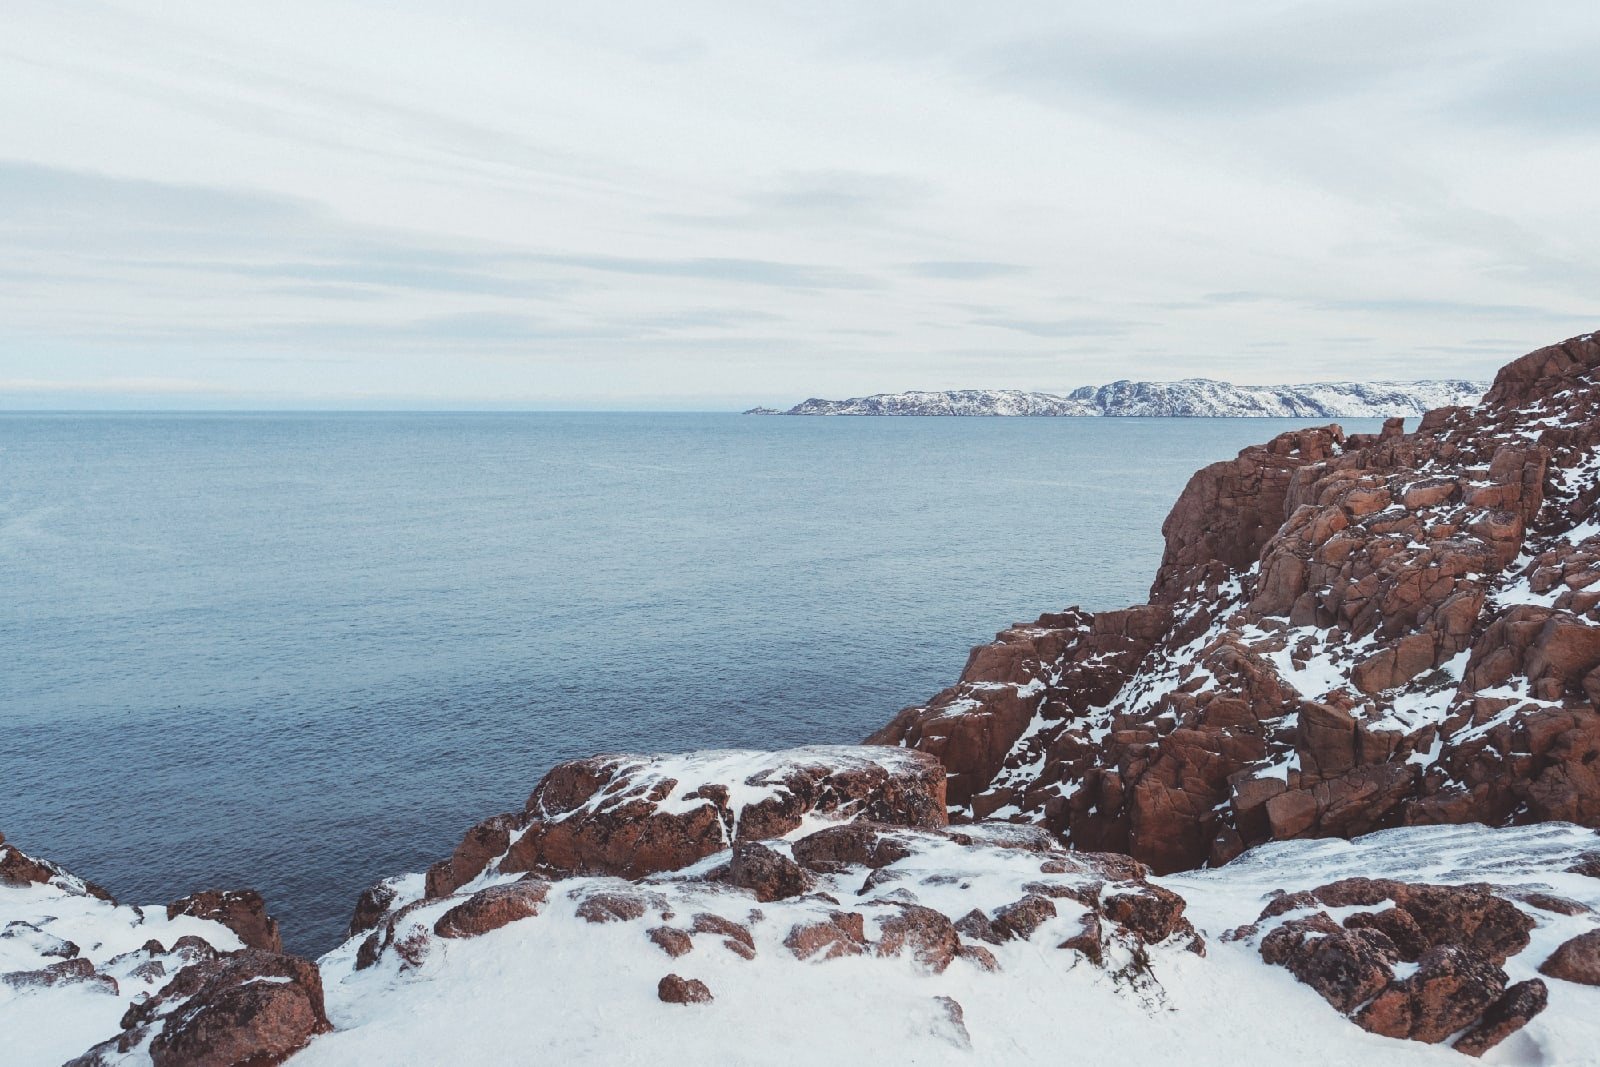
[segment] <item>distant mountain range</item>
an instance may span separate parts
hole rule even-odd
[[[785,411],[754,407],[746,414],[922,416],[1257,417],[1336,418],[1414,416],[1436,407],[1475,404],[1487,389],[1487,383],[1463,380],[1430,380],[1407,382],[1332,382],[1297,385],[1243,386],[1209,379],[1195,378],[1172,382],[1117,381],[1107,385],[1081,387],[1065,395],[1011,390],[910,391],[839,400],[809,399]]]

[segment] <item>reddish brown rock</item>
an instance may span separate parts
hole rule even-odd
[[[454,855],[429,870],[428,895],[449,894],[492,865],[501,871],[620,876],[631,879],[688,866],[727,847],[735,836],[750,841],[779,837],[799,827],[807,813],[912,827],[939,827],[946,823],[944,770],[935,758],[916,752],[887,753],[855,747],[819,746],[769,754],[749,753],[747,780],[731,784],[763,787],[771,795],[736,811],[731,808],[729,782],[681,782],[671,774],[713,774],[729,764],[712,757],[599,756],[558,765],[536,786],[523,811],[495,817],[470,830]],[[660,802],[676,793],[682,802],[664,808]]]
[[[651,941],[670,957],[677,958],[693,950],[693,940],[688,931],[666,926],[653,927],[647,932]]]
[[[80,957],[63,960],[38,969],[0,974],[0,982],[15,989],[43,988],[70,985],[89,985],[111,994],[118,993],[118,983],[109,976],[96,973],[94,966],[90,960]]]
[[[998,962],[992,952],[984,946],[963,944],[957,951],[958,958],[965,960],[982,970],[986,972],[996,972],[999,968]]]
[[[1286,967],[1298,979],[1315,990],[1339,1011],[1348,1013],[1375,996],[1388,985],[1392,977],[1392,965],[1400,958],[1393,944],[1380,931],[1359,929],[1346,931],[1323,913],[1308,918],[1289,920],[1273,930],[1261,941],[1260,954],[1267,963]]]
[[[347,931],[347,936],[352,937],[362,932],[372,929],[382,922],[398,897],[397,890],[386,884],[380,883],[363,891],[359,897]]]
[[[1396,907],[1376,912],[1359,912],[1346,918],[1343,924],[1349,930],[1370,929],[1379,931],[1393,944],[1400,960],[1414,962],[1430,947],[1431,939],[1419,926],[1410,913],[1401,908]]]
[[[109,892],[99,885],[77,877],[54,863],[27,855],[14,845],[6,844],[4,837],[0,834],[0,885],[24,886],[31,884],[49,884],[68,893],[92,896],[115,904],[114,899]]]
[[[658,985],[658,997],[663,1003],[690,1004],[711,1003],[714,998],[706,984],[698,979],[687,979],[675,974],[669,974],[661,979]]]
[[[742,839],[734,843],[729,870],[729,881],[735,886],[751,890],[760,902],[769,902],[801,895],[811,888],[813,880],[798,864],[761,843]]]
[[[1040,926],[1057,916],[1057,907],[1048,897],[1031,894],[997,909],[992,920],[992,929],[999,940],[1029,940]]]
[[[896,956],[907,950],[915,960],[935,973],[942,973],[959,954],[961,945],[956,928],[946,916],[934,909],[912,904],[901,904],[898,913],[882,920],[876,951],[879,956]]]
[[[1542,974],[1566,981],[1587,985],[1600,985],[1600,930],[1592,930],[1569,939],[1560,946],[1538,967]]]
[[[513,829],[518,825],[515,816],[497,816],[469,829],[450,858],[433,865],[426,873],[426,893],[430,898],[448,895],[480,875],[490,863],[504,854],[509,846]]]
[[[1384,1036],[1436,1043],[1478,1021],[1499,999],[1506,989],[1506,976],[1499,968],[1482,957],[1457,946],[1446,945],[1429,949],[1418,962],[1418,970],[1408,978],[1391,982],[1352,1018],[1361,1027]]]
[[[724,947],[745,959],[753,959],[756,954],[755,944],[752,932],[747,926],[711,913],[698,913],[692,917],[692,932],[697,933],[706,933],[724,937]]]
[[[13,920],[6,923],[4,930],[0,932],[0,940],[19,941],[26,945],[33,953],[42,957],[52,957],[68,959],[78,956],[81,950],[77,944],[49,933],[38,926],[23,920]]]
[[[307,960],[254,949],[245,949],[188,965],[154,996],[130,1007],[122,1019],[122,1033],[78,1057],[68,1067],[87,1067],[116,1061],[149,1038],[148,1054],[154,1067],[274,1067],[305,1047],[317,1035],[332,1030],[324,1010],[320,972]]]
[[[466,900],[445,912],[433,926],[438,937],[455,939],[476,937],[521,919],[539,915],[551,889],[549,883],[537,880],[521,880],[516,882],[488,887],[475,893]]]
[[[961,1004],[951,997],[940,995],[933,998],[938,1009],[938,1024],[934,1030],[955,1047],[964,1050],[971,1050],[971,1038],[964,1021],[964,1010]]]
[[[804,867],[818,872],[831,873],[849,866],[864,866],[875,870],[911,856],[911,849],[893,836],[893,828],[865,821],[855,821],[820,830],[796,841],[792,847],[795,860]]]
[[[1417,884],[1400,886],[1395,893],[1396,904],[1410,915],[1430,946],[1457,944],[1498,964],[1527,947],[1534,924],[1532,919],[1514,905],[1484,887],[1472,886],[1440,886]]]
[[[835,911],[825,920],[795,925],[787,936],[784,943],[794,956],[802,960],[816,957],[831,959],[862,954],[867,944],[864,929],[864,917],[859,913]]]
[[[1104,932],[1099,916],[1092,911],[1081,917],[1078,931],[1060,943],[1058,948],[1076,951],[1087,957],[1097,967],[1103,962]]]
[[[1107,896],[1103,902],[1103,910],[1106,917],[1130,930],[1148,944],[1153,944],[1181,931],[1193,932],[1183,915],[1187,904],[1181,896],[1160,886],[1146,884],[1135,891]]]
[[[1226,862],[1262,841],[1307,836],[1351,836],[1403,824],[1561,820],[1600,825],[1600,538],[1572,538],[1574,528],[1600,518],[1600,489],[1585,466],[1600,442],[1600,344],[1589,334],[1524,357],[1505,368],[1482,406],[1431,411],[1412,434],[1392,422],[1382,433],[1345,437],[1337,427],[1292,432],[1196,473],[1164,524],[1166,551],[1147,606],[1092,615],[1074,609],[1011,628],[972,654],[959,682],[923,706],[908,709],[870,740],[928,751],[949,765],[951,801],[974,819],[1000,812],[1050,829],[1080,851],[1126,851],[1162,872]],[[1520,582],[1550,605],[1518,604]],[[1395,717],[1396,705],[1428,710]]]
[[[1571,865],[1565,869],[1567,873],[1573,873],[1595,878],[1600,878],[1600,852],[1590,852],[1582,855]]]
[[[270,953],[281,953],[283,947],[277,921],[267,914],[264,900],[256,891],[247,889],[235,891],[207,891],[190,895],[168,904],[165,909],[168,919],[184,915],[217,922],[233,931],[247,948],[259,949]]]
[[[972,909],[953,924],[960,935],[994,944],[1000,944],[1004,939],[994,928],[992,921],[981,909]]]
[[[1498,1001],[1486,1011],[1481,1019],[1456,1041],[1452,1047],[1458,1052],[1474,1057],[1479,1057],[1525,1025],[1548,1007],[1548,990],[1543,980],[1531,979],[1516,984],[1508,988]]]
[[[1375,908],[1380,910],[1349,916],[1345,925],[1352,929],[1377,929],[1389,937],[1405,959],[1415,961],[1426,949],[1440,945],[1460,945],[1499,964],[1526,947],[1535,922],[1491,887],[1479,884],[1448,886],[1359,877],[1342,879],[1311,890],[1277,897],[1262,910],[1262,919],[1283,915],[1295,910],[1314,906]]]
[[[633,921],[643,917],[652,904],[665,904],[664,900],[656,901],[641,893],[628,891],[602,891],[585,894],[576,908],[576,916],[592,924]]]
[[[1589,906],[1573,899],[1541,891],[1516,889],[1503,891],[1503,895],[1540,910],[1562,915],[1573,916],[1593,913]]]

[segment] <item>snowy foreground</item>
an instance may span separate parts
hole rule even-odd
[[[842,863],[800,896],[760,903],[750,891],[699,878],[729,859],[724,851],[691,868],[638,881],[581,877],[552,881],[537,913],[470,938],[428,936],[443,915],[485,886],[519,883],[516,875],[487,873],[448,898],[403,907],[423,894],[421,875],[393,880],[393,945],[357,969],[363,933],[319,961],[333,1033],[322,1034],[289,1062],[299,1065],[550,1063],[673,1064],[1120,1062],[1126,1064],[1464,1064],[1450,1048],[1383,1038],[1358,1029],[1284,969],[1263,964],[1253,939],[1223,940],[1223,932],[1255,920],[1273,891],[1306,889],[1354,874],[1438,883],[1492,882],[1511,896],[1530,887],[1600,909],[1600,879],[1561,872],[1600,843],[1593,831],[1555,823],[1503,829],[1466,826],[1393,829],[1353,840],[1296,841],[1264,845],[1223,868],[1150,880],[1183,896],[1208,954],[1197,955],[1186,930],[1149,947],[1146,969],[1138,943],[1108,938],[1102,963],[1056,945],[1081,933],[1087,911],[1073,896],[1102,885],[1108,869],[1032,849],[1021,827],[957,827],[962,842],[933,831],[896,830],[892,836],[906,854],[876,871]],[[169,948],[182,934],[198,934],[225,950],[239,943],[214,923],[117,905],[50,886],[0,887],[0,972],[39,967],[55,938],[70,940],[118,977],[118,993],[98,982],[27,990],[0,985],[0,1023],[6,1064],[55,1066],[114,1033],[123,1008],[152,990],[114,959],[154,937]],[[915,948],[884,956],[893,919],[909,901],[958,917],[975,909],[991,914],[1030,894],[1050,897],[1057,912],[1019,936],[944,959]],[[1600,1062],[1600,989],[1550,979],[1549,1008],[1483,1058],[1488,1063],[1571,1064]],[[1530,946],[1504,965],[1513,983],[1532,976],[1557,945],[1600,922],[1593,914],[1563,915],[1523,904],[1535,924]],[[794,929],[826,923],[842,907],[865,915],[866,952],[827,959],[844,940],[829,934],[803,944],[811,958],[798,959]],[[715,1000],[697,1004],[662,1003],[657,984],[669,972],[705,982]],[[674,958],[649,932],[664,926],[685,932]],[[812,822],[770,846],[784,855],[821,824]],[[148,1063],[139,1053],[105,1062]]]

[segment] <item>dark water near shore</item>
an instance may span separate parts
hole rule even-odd
[[[954,679],[969,648],[1008,622],[1076,603],[1097,610],[1142,600],[1160,554],[1160,522],[1192,470],[1298,423],[1285,420],[957,419],[811,419],[697,415],[3,415],[0,430],[0,833],[105,885],[130,902],[160,902],[203,887],[251,885],[263,890],[293,949],[320,952],[336,941],[362,886],[446,855],[467,824],[519,804],[554,761],[597,751],[852,742]]]

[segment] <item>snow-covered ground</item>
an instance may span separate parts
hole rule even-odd
[[[1186,898],[1189,916],[1208,942],[1204,959],[1179,934],[1150,948],[1148,973],[1135,965],[1137,944],[1109,939],[1104,966],[1056,945],[1078,933],[1088,909],[1070,896],[1109,878],[1098,899],[1131,888],[1091,861],[1002,845],[1022,827],[973,828],[971,843],[928,831],[896,831],[911,853],[875,873],[854,866],[826,876],[804,897],[760,903],[747,891],[697,878],[727,859],[725,852],[688,869],[632,883],[607,877],[554,881],[541,913],[470,939],[428,938],[409,964],[392,950],[358,971],[359,936],[320,960],[333,1031],[290,1060],[298,1067],[502,1064],[1005,1064],[1067,1062],[1235,1067],[1254,1064],[1461,1064],[1451,1049],[1374,1036],[1353,1025],[1284,969],[1264,965],[1251,941],[1224,941],[1219,934],[1254,920],[1273,891],[1308,889],[1351,874],[1440,883],[1490,882],[1511,890],[1536,889],[1600,908],[1600,880],[1562,871],[1600,845],[1597,833],[1564,823],[1512,828],[1460,826],[1395,829],[1357,839],[1280,842],[1258,848],[1225,867],[1152,880]],[[0,891],[0,971],[30,970],[59,959],[61,938],[120,984],[114,994],[102,982],[21,990],[0,982],[0,1063],[52,1067],[115,1033],[125,1007],[163,984],[132,975],[140,945],[195,934],[226,950],[238,939],[215,923],[109,903],[46,884]],[[1057,912],[1026,939],[986,945],[1000,968],[959,956],[940,972],[906,952],[877,955],[885,923],[911,901],[957,918],[975,908],[989,913],[1030,893],[1051,893]],[[1600,990],[1549,978],[1550,1008],[1484,1058],[1500,1065],[1600,1063]],[[839,909],[864,915],[866,941],[861,956],[800,959],[785,944],[793,927],[823,920]],[[1529,948],[1505,964],[1512,981],[1528,978],[1559,943],[1600,923],[1596,914],[1562,915],[1522,904],[1537,924]],[[704,914],[749,928],[754,957],[728,949],[720,932],[693,932],[693,950],[672,959],[647,934],[663,924],[689,932]],[[638,918],[596,923],[581,918],[580,905],[598,892],[642,897],[648,904]],[[405,916],[399,931],[428,929],[466,894],[516,877],[489,872],[449,899],[424,903]],[[715,1000],[683,1006],[659,1001],[656,984],[669,972],[706,982]],[[396,879],[402,904],[421,895],[421,878]]]
[[[1207,936],[1209,955],[1201,959],[1175,941],[1151,949],[1153,985],[1132,984],[1056,945],[1076,930],[1082,909],[1069,900],[1031,939],[990,946],[1001,967],[993,974],[960,958],[938,975],[908,957],[797,960],[782,944],[792,925],[822,915],[829,905],[812,899],[756,904],[748,895],[711,884],[658,879],[649,884],[679,925],[706,910],[750,924],[757,952],[749,961],[700,934],[691,953],[672,960],[647,938],[646,929],[662,923],[656,910],[636,920],[594,925],[576,917],[577,900],[589,892],[629,888],[616,880],[579,878],[555,883],[546,912],[475,939],[432,942],[421,966],[406,969],[391,955],[365,971],[353,970],[358,938],[322,960],[330,1015],[337,1028],[294,1059],[296,1065],[488,1063],[721,1064],[999,1064],[1059,1062],[1142,1064],[1461,1064],[1464,1058],[1446,1048],[1377,1037],[1356,1027],[1281,968],[1265,966],[1250,943],[1221,941],[1217,934],[1255,919],[1272,890],[1309,888],[1352,874],[1447,882],[1489,881],[1540,888],[1600,906],[1600,881],[1559,872],[1600,840],[1593,832],[1561,823],[1522,828],[1436,827],[1386,831],[1351,842],[1332,840],[1270,844],[1223,868],[1157,880],[1190,900],[1189,915]],[[887,868],[903,876],[883,885],[953,915],[1015,901],[1026,883],[1042,881],[1037,853],[949,845],[922,851]],[[1486,1057],[1489,1063],[1571,1064],[1600,1061],[1600,990],[1551,980],[1550,1009]],[[1513,981],[1529,976],[1556,945],[1597,922],[1528,909],[1538,923],[1531,947],[1506,965]],[[669,972],[705,981],[716,1000],[684,1007],[657,1000],[657,981]],[[861,903],[859,870],[818,886],[871,918],[894,911]],[[971,1044],[952,1024],[940,996],[960,1003]],[[420,925],[430,925],[452,902],[439,902],[412,913]]]
[[[73,958],[89,959],[98,973],[114,979],[117,988],[98,980],[35,988],[17,988],[0,980],[0,1063],[17,1067],[56,1067],[118,1031],[121,1017],[131,1003],[160,989],[186,961],[183,953],[171,952],[179,938],[195,935],[222,952],[243,948],[237,935],[218,923],[189,916],[166,917],[164,905],[144,908],[117,905],[60,885],[38,883],[26,886],[0,885],[0,974],[32,971]],[[164,954],[139,951],[150,940],[160,941]],[[158,974],[150,963],[161,963]]]

